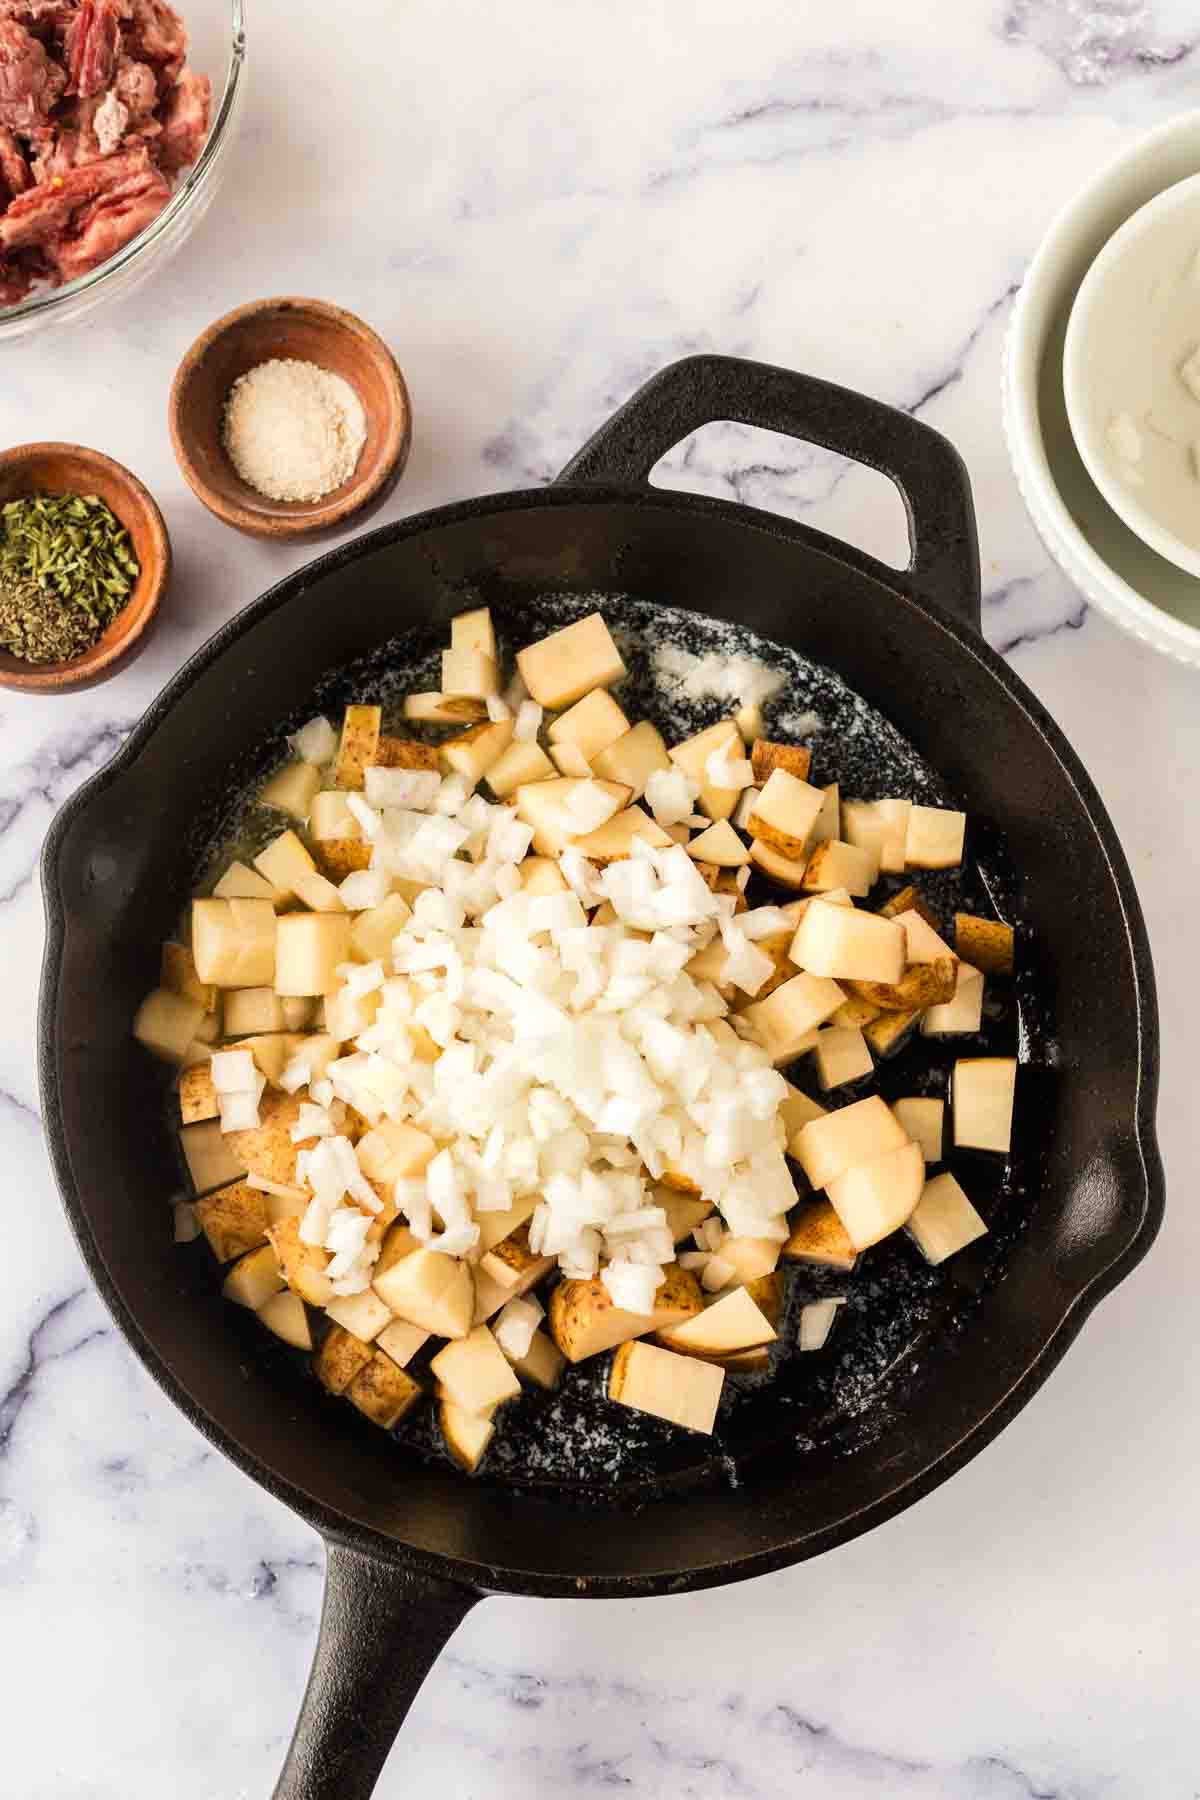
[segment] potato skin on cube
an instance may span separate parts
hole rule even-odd
[[[308,1245],[300,1239],[300,1215],[292,1215],[270,1225],[267,1234],[279,1261],[281,1270],[288,1285],[303,1300],[314,1307],[324,1307],[333,1297],[332,1285],[326,1271],[329,1259],[326,1253],[317,1246]]]
[[[334,1325],[327,1334],[315,1358],[314,1367],[319,1380],[330,1394],[341,1395],[359,1373],[371,1360],[374,1354],[372,1349],[343,1327]]]
[[[183,1070],[179,1079],[179,1096],[181,1123],[185,1125],[216,1118],[220,1110],[216,1091],[213,1086],[210,1062],[196,1064]]]
[[[887,1012],[922,1011],[929,1006],[943,1004],[953,999],[957,980],[957,958],[945,957],[931,963],[910,963],[899,982],[893,984],[871,981],[849,980],[845,983],[852,993]]]
[[[213,1252],[221,1262],[229,1262],[262,1244],[267,1236],[270,1219],[266,1194],[241,1181],[202,1197],[194,1203],[195,1215]]]
[[[629,1313],[615,1306],[602,1280],[564,1280],[553,1290],[549,1305],[549,1327],[557,1345],[572,1364],[625,1342],[681,1322],[702,1310],[703,1298],[696,1277],[676,1264],[668,1267],[665,1280],[655,1295],[655,1312],[645,1315]]]
[[[334,784],[341,789],[362,789],[366,767],[375,762],[381,733],[382,711],[380,706],[356,704],[345,708],[342,731],[334,768]]]
[[[349,874],[369,869],[371,865],[372,845],[362,838],[319,839],[314,844],[316,859],[322,872],[329,880],[339,883]]]
[[[434,747],[417,741],[390,735],[379,736],[371,766],[420,772],[437,772],[439,767],[438,751]]]
[[[826,1198],[819,1197],[803,1205],[791,1219],[791,1234],[782,1249],[783,1259],[817,1267],[822,1267],[848,1272],[854,1268],[858,1255],[837,1213]]]
[[[376,1350],[352,1378],[344,1390],[345,1396],[365,1417],[384,1430],[392,1430],[422,1398],[421,1386],[383,1352]]]
[[[961,959],[987,975],[1006,977],[1013,975],[1015,963],[1015,943],[1013,927],[1002,922],[960,912],[955,914],[955,949]]]
[[[783,768],[798,779],[807,781],[811,767],[812,753],[808,748],[764,739],[760,737],[754,740],[750,757],[755,785],[764,785],[776,768]]]
[[[746,828],[753,837],[772,846],[785,858],[798,861],[806,856],[812,831],[825,803],[824,794],[782,766],[776,766],[770,774],[746,823]]]

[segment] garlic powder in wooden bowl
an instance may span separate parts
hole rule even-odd
[[[272,359],[251,369],[233,384],[225,408],[223,430],[224,446],[239,476],[265,498],[282,502],[315,502],[342,485],[352,477],[366,440],[366,421],[363,406],[352,386],[340,376],[309,362],[292,359]]]

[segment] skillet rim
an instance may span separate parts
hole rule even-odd
[[[550,1597],[637,1597],[697,1591],[788,1567],[873,1529],[930,1493],[986,1447],[1035,1394],[1081,1331],[1093,1308],[1144,1258],[1161,1226],[1166,1196],[1155,1125],[1159,1072],[1158,1008],[1148,934],[1128,864],[1101,798],[1065,735],[1017,675],[971,626],[913,590],[904,575],[853,547],[801,523],[741,504],[664,489],[562,481],[552,486],[484,495],[421,512],[353,538],[287,575],[220,627],[175,673],[145,710],[116,754],[66,801],[50,825],[40,859],[46,931],[38,1005],[38,1070],[44,1130],[60,1195],[84,1262],[118,1328],[154,1381],[201,1434],[248,1476],[332,1541],[481,1591]],[[341,1514],[283,1477],[204,1410],[159,1352],[122,1296],[99,1249],[72,1171],[61,1113],[56,1019],[67,913],[57,877],[62,845],[75,820],[133,764],[177,700],[248,631],[321,577],[413,536],[495,514],[569,506],[615,505],[716,516],[771,537],[800,542],[873,580],[951,639],[957,649],[982,667],[1048,746],[1099,843],[1116,892],[1130,947],[1138,1046],[1131,1133],[1141,1171],[1142,1215],[1132,1230],[1110,1228],[1115,1254],[1087,1280],[1067,1284],[1059,1320],[1013,1384],[945,1449],[900,1486],[813,1532],[682,1572],[569,1575],[520,1570],[420,1550]]]

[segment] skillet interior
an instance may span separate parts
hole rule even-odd
[[[1002,1421],[1067,1341],[1062,1322],[1088,1289],[1099,1292],[1154,1224],[1137,1124],[1150,1118],[1154,1096],[1140,1091],[1139,937],[1111,868],[1107,822],[1055,750],[998,662],[808,532],[747,524],[723,509],[664,496],[618,501],[566,491],[471,505],[366,539],[287,582],[185,670],[152,713],[116,778],[102,777],[62,819],[49,869],[65,923],[62,978],[50,1004],[47,1085],[52,1140],[85,1249],[104,1266],[106,1291],[140,1332],[139,1348],[201,1425],[318,1524],[347,1519],[430,1556],[453,1556],[483,1583],[565,1593],[627,1575],[636,1582],[705,1582],[811,1552],[872,1522],[945,1474]],[[749,1507],[714,1489],[664,1492],[632,1531],[624,1508],[581,1512],[544,1493],[524,1496],[399,1459],[395,1446],[323,1397],[217,1297],[210,1261],[182,1257],[170,1242],[159,1197],[177,1182],[152,1075],[127,1039],[128,1022],[229,790],[231,767],[245,776],[272,756],[268,734],[306,715],[319,684],[421,617],[431,646],[469,591],[505,612],[527,613],[539,595],[624,592],[694,612],[736,616],[740,626],[829,664],[889,719],[988,830],[983,859],[1036,948],[1039,966],[1028,991],[1044,1148],[1027,1231],[1002,1230],[925,1304],[912,1284],[855,1276],[867,1303],[842,1344],[864,1351],[873,1374],[901,1359],[865,1407],[859,1381],[845,1380],[829,1422],[820,1394],[800,1395],[789,1433],[812,1438],[803,1455],[778,1448],[777,1416],[750,1404],[737,1479],[754,1490]],[[914,776],[894,741],[894,763],[863,771],[864,792]],[[926,1339],[970,1312],[969,1328],[952,1353],[928,1355]],[[1020,1222],[1020,1200],[1001,1208],[1005,1227]],[[1004,1282],[987,1281],[998,1253],[1008,1262]],[[887,1255],[916,1273],[899,1245]],[[860,785],[838,751],[848,787]]]

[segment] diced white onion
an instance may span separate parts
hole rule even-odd
[[[302,761],[318,766],[322,766],[334,760],[338,747],[338,736],[330,722],[324,716],[317,716],[288,738],[288,743]]]

